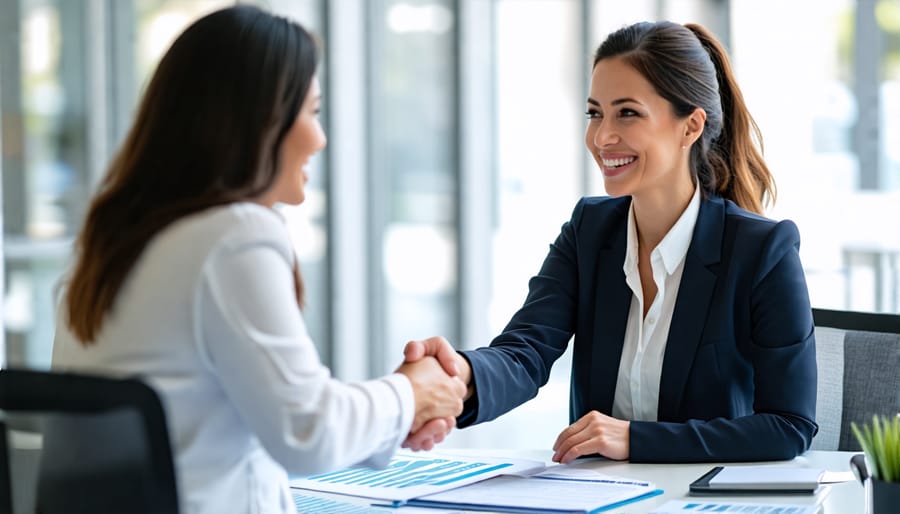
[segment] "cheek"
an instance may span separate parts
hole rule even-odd
[[[596,127],[594,127],[594,124],[589,122],[587,129],[585,131],[584,142],[586,147],[590,153],[594,154],[595,150],[594,142],[596,133]]]

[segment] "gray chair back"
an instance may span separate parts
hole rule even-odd
[[[142,381],[135,379],[119,379],[68,373],[0,369],[0,411],[7,420],[5,424],[0,421],[0,455],[4,471],[0,473],[0,512],[24,511],[45,513],[178,513],[178,500],[174,466],[163,407],[156,392]],[[9,471],[12,453],[8,447],[6,430],[17,414],[28,415],[42,437],[35,489],[17,494],[12,486],[16,481]],[[37,500],[31,505],[19,501],[26,493]]]
[[[871,422],[873,415],[896,415],[900,410],[900,315],[813,309],[815,326],[818,379],[816,419],[820,429],[813,440],[811,450],[861,451],[851,429],[851,423],[862,424]]]

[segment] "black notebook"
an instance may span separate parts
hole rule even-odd
[[[731,495],[735,494],[754,495],[814,494],[819,487],[824,470],[808,468],[777,466],[717,466],[690,484],[689,490],[692,495]]]

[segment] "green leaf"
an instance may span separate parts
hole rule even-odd
[[[900,482],[900,415],[893,417],[881,417],[873,416],[871,425],[858,426],[851,422],[851,428],[855,436],[866,455],[868,462],[874,467],[870,471],[873,477],[890,482]]]

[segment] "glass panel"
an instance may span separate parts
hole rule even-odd
[[[771,0],[761,3],[732,2],[733,46],[734,65],[750,108],[763,133],[767,161],[778,183],[779,200],[769,214],[777,219],[790,218],[798,224],[802,237],[801,254],[814,307],[899,312],[900,231],[876,221],[900,219],[900,199],[895,181],[897,172],[896,145],[886,141],[896,141],[897,98],[897,41],[896,2],[879,2],[874,16],[883,35],[859,34],[855,28],[872,16],[876,2],[845,0],[811,1],[783,3]],[[878,72],[879,56],[870,45],[880,39],[884,42],[880,63],[883,82],[878,86],[869,82]],[[880,134],[880,158],[865,152],[878,151],[879,146],[869,141],[874,133]],[[881,120],[860,133],[856,124],[872,121],[873,116]],[[860,184],[875,177],[878,186],[862,190]],[[866,167],[875,161],[880,163],[881,175]],[[857,77],[859,70],[873,70],[864,77]],[[872,95],[860,93],[869,89],[877,93]],[[778,9],[779,16],[768,15]]]
[[[225,0],[138,0],[100,4],[87,0],[0,0],[0,27],[4,36],[0,90],[3,125],[3,199],[5,278],[4,317],[8,365],[49,366],[54,322],[53,288],[70,258],[72,239],[80,228],[93,184],[104,171],[110,155],[97,155],[97,147],[111,153],[129,127],[134,108],[157,62],[175,38],[190,22],[216,8],[233,3]],[[312,336],[322,350],[327,344],[327,272],[324,187],[320,160],[314,165],[305,207],[285,213],[294,232],[307,283],[309,309],[305,313]],[[319,2],[311,0],[270,6],[315,30],[318,25]],[[113,92],[100,106],[91,104],[91,87]],[[99,5],[110,26],[90,18]],[[120,118],[122,124],[106,133],[107,122]]]
[[[882,50],[878,64],[880,80],[879,88],[880,126],[879,151],[882,177],[884,177],[884,189],[900,191],[900,0],[878,0],[875,6],[874,16],[880,34],[881,50]],[[895,310],[900,311],[900,304],[894,299]],[[894,263],[895,268],[900,264]],[[900,284],[895,284],[896,289]]]
[[[581,51],[580,2],[572,0],[501,0],[495,3],[494,21],[495,56],[494,109],[497,186],[496,206],[498,221],[493,234],[491,289],[493,294],[489,306],[490,337],[500,333],[525,298],[529,279],[539,270],[548,249],[582,193],[584,102],[584,79],[588,62]],[[571,356],[570,350],[554,366],[549,381],[534,399],[494,421],[453,433],[447,444],[474,447],[496,447],[547,448],[568,424],[568,397]],[[484,346],[490,341],[466,341],[469,346]],[[541,36],[535,37],[534,27],[539,27]]]
[[[53,329],[53,307],[52,290],[71,251],[71,238],[76,231],[84,210],[88,173],[87,138],[89,118],[86,96],[84,28],[86,21],[82,2],[56,2],[48,0],[25,0],[3,3],[4,28],[21,35],[18,40],[8,41],[12,50],[5,57],[3,82],[0,87],[3,92],[3,180],[5,264],[5,323],[8,365],[48,366]]]
[[[452,1],[417,1],[381,0],[373,4],[372,76],[371,111],[372,171],[370,185],[373,192],[373,226],[377,239],[375,251],[382,254],[374,260],[384,264],[372,272],[381,277],[381,296],[375,305],[374,322],[384,322],[382,357],[373,372],[378,374],[396,367],[402,357],[402,348],[407,340],[437,334],[456,340],[457,326],[456,193],[457,141],[455,45],[456,23]]]

